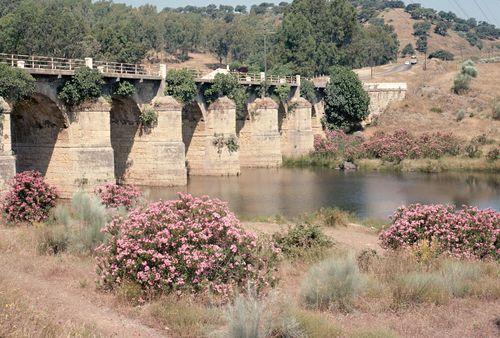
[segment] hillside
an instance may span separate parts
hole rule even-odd
[[[428,47],[429,52],[430,52],[440,49],[446,50],[452,53],[457,57],[461,57],[462,54],[465,57],[483,55],[487,54],[493,42],[486,40],[482,40],[484,47],[482,51],[477,46],[471,46],[469,42],[453,30],[449,29],[446,36],[444,36],[434,33],[435,24],[434,24],[429,32]],[[408,12],[403,9],[389,9],[382,11],[379,15],[379,17],[384,19],[386,23],[393,26],[400,42],[400,49],[404,48],[409,42],[414,46],[416,45],[417,37],[413,35],[414,30],[413,27],[414,23],[418,22],[422,22],[425,20],[413,20]]]
[[[500,98],[500,63],[477,63],[479,76],[471,81],[471,89],[467,94],[459,95],[452,93],[451,89],[454,78],[458,72],[459,61],[445,62],[438,60],[431,60],[428,65],[428,71],[423,71],[421,65],[414,66],[410,71],[386,76],[382,81],[393,82],[408,82],[408,88],[407,96],[404,101],[392,104],[378,119],[376,123],[366,130],[366,134],[372,134],[378,131],[393,131],[403,127],[415,133],[440,131],[451,132],[465,139],[469,139],[484,133],[489,139],[500,140],[500,121],[491,119],[494,105]],[[464,110],[464,117],[461,121],[458,117],[460,110]],[[380,77],[373,80],[380,81]]]

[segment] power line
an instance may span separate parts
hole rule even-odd
[[[491,21],[484,10],[482,8],[477,1],[478,0],[473,0],[474,2],[480,10],[481,12],[488,21],[491,22]]]
[[[484,5],[486,9],[486,11],[492,15],[494,19],[497,19],[497,22],[500,22],[500,20],[498,20],[498,17],[497,17],[495,12],[490,10],[489,6],[488,5],[487,1],[485,1]],[[494,23],[493,21],[492,23]]]
[[[453,1],[460,10],[465,16],[468,20],[469,18],[469,17],[466,12],[457,1],[458,0],[453,0]]]

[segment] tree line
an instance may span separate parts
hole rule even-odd
[[[202,7],[190,6],[159,9],[148,4],[136,8],[106,0],[0,0],[0,52],[74,58],[90,56],[111,61],[135,63],[148,58],[152,59],[167,53],[181,60],[188,59],[188,52],[206,52],[214,54],[220,63],[230,63],[233,68],[245,67],[250,71],[261,71],[265,69],[264,60],[270,73],[285,75],[300,74],[309,76],[328,73],[331,66],[340,65],[353,68],[383,64],[395,59],[398,53],[399,43],[393,27],[374,17],[366,18],[359,13],[378,11],[385,8],[403,7],[402,1],[382,0],[295,0],[291,3],[263,3],[249,7],[245,6],[210,5]],[[265,58],[264,44],[268,48]]]

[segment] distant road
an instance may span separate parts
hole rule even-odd
[[[377,70],[375,67],[374,71],[374,77],[381,77],[403,72],[409,71],[412,67],[412,65],[400,64],[392,66],[393,67],[389,69],[385,70],[381,72],[377,72]],[[357,72],[360,79],[363,80],[370,80],[371,78],[370,74],[370,70],[365,68],[361,73],[361,71]]]

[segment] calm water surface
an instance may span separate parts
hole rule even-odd
[[[458,205],[467,204],[483,208],[490,207],[500,211],[500,174],[441,173],[437,174],[411,173],[345,172],[326,169],[244,169],[239,177],[190,177],[187,187],[165,188],[143,188],[149,200],[168,199],[175,197],[177,191],[188,192],[196,196],[207,195],[227,201],[234,212],[241,216],[258,216],[282,214],[288,216],[292,216],[316,210],[322,207],[337,207],[355,212],[361,217],[383,218],[389,216],[400,205],[412,203],[450,203]]]

